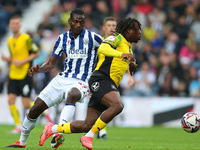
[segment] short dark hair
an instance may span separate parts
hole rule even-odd
[[[109,21],[116,21],[117,23],[117,19],[113,17],[108,17],[104,18],[103,22],[104,26],[106,22]]]
[[[70,19],[72,19],[75,14],[83,15],[86,19],[86,13],[85,15],[84,11],[79,8],[75,8],[77,9],[72,10],[70,14]]]
[[[19,15],[15,15],[11,17],[10,20],[15,19],[20,19],[21,21],[21,17]]]
[[[127,30],[131,28],[134,28],[136,31],[136,25],[138,25],[141,31],[141,23],[137,20],[133,18],[122,18],[118,23],[116,28],[116,32],[122,34],[124,36]]]

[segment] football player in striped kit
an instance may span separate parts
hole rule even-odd
[[[22,148],[26,147],[26,144],[31,131],[35,127],[37,119],[42,112],[50,107],[55,106],[61,103],[65,98],[66,104],[61,113],[60,118],[59,124],[64,124],[68,122],[71,122],[75,111],[75,102],[82,102],[84,98],[89,94],[88,80],[90,76],[95,68],[95,64],[97,56],[97,50],[100,45],[102,41],[102,37],[93,32],[88,31],[84,27],[86,15],[81,9],[74,9],[70,14],[68,22],[70,26],[70,30],[63,34],[59,35],[58,39],[55,44],[52,54],[47,62],[46,62],[41,66],[37,65],[29,70],[29,75],[32,76],[37,73],[42,72],[48,72],[54,67],[57,62],[59,57],[64,53],[66,55],[64,71],[59,73],[44,89],[38,96],[33,107],[30,110],[27,116],[24,120],[21,135],[19,141],[16,142],[5,147],[15,147]],[[58,146],[62,144],[64,138],[62,134],[54,136],[55,143],[51,143],[53,148],[58,148]]]
[[[131,43],[136,43],[140,40],[142,35],[140,22],[135,19],[131,18],[122,18],[118,23],[116,28],[116,32],[112,35],[106,38],[102,43],[98,50],[105,57],[100,58],[94,71],[89,80],[90,91],[92,94],[88,105],[88,109],[86,118],[84,121],[80,120],[76,120],[70,123],[63,124],[55,125],[50,122],[46,123],[46,125],[42,135],[40,138],[40,143],[41,147],[44,144],[45,140],[49,138],[52,134],[57,133],[66,133],[66,134],[87,132],[80,140],[83,146],[91,150],[93,149],[92,142],[95,135],[102,129],[116,116],[121,113],[124,107],[119,92],[117,88],[118,87],[123,76],[129,67],[131,77],[135,71],[137,66],[136,61],[133,55]]]

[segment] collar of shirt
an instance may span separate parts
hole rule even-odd
[[[80,36],[84,36],[85,32],[86,29],[84,27],[79,35]],[[71,28],[69,31],[69,36],[70,38],[74,38],[72,34],[71,33]]]
[[[131,47],[131,43],[127,41],[123,35],[121,33],[120,36],[121,36],[123,41],[126,43],[127,43],[128,46]]]

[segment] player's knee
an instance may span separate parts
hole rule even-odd
[[[114,106],[117,114],[121,113],[124,107],[123,103],[119,102],[114,105]]]
[[[42,108],[37,105],[35,105],[32,107],[31,108],[28,115],[29,118],[34,119],[38,118],[41,113],[43,112],[43,108]]]
[[[80,101],[81,95],[81,94],[80,90],[76,88],[71,88],[73,89],[70,89],[68,93],[67,100],[66,102],[69,103],[75,104],[79,99]]]

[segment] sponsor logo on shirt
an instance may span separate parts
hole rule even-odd
[[[68,52],[68,57],[71,58],[86,58],[87,56],[86,48],[84,49],[69,49]]]

